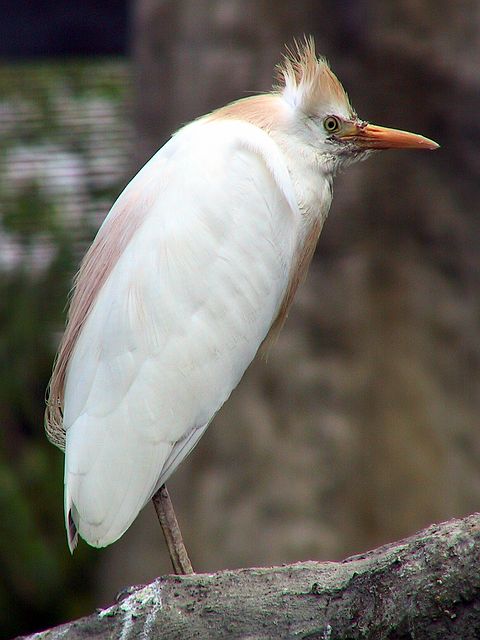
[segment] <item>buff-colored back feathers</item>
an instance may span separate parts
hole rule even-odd
[[[61,449],[65,449],[65,431],[63,423],[63,411],[64,390],[68,365],[82,328],[93,306],[99,292],[137,228],[139,227],[148,208],[148,200],[142,192],[130,185],[120,201],[115,204],[111,212],[82,261],[80,268],[75,278],[73,294],[70,303],[67,325],[60,344],[48,390],[47,405],[45,416],[45,430],[50,441]]]

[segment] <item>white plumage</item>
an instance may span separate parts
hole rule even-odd
[[[283,69],[284,89],[234,103],[181,129],[143,168],[117,200],[80,269],[67,329],[53,376],[46,426],[51,439],[65,450],[65,512],[70,549],[76,545],[77,532],[93,546],[104,546],[120,538],[146,503],[197,442],[212,418],[229,396],[270,331],[280,328],[297,286],[306,271],[331,200],[331,187],[334,170],[378,144],[366,144],[368,126],[357,119],[340,84],[324,62],[316,59],[311,42],[292,60],[287,60]],[[324,120],[333,116],[344,127],[333,135]]]
[[[64,422],[66,429],[65,483],[68,493],[65,506],[77,505],[77,526],[82,537],[97,546],[115,541],[126,529],[157,488],[176,467],[237,384],[276,317],[287,283],[295,248],[294,243],[301,214],[287,202],[294,202],[292,185],[267,135],[247,123],[220,122],[196,123],[176,136],[138,175],[145,188],[158,190],[141,224],[103,286],[74,349],[66,376]],[[285,184],[277,184],[268,165],[276,164]],[[163,186],[159,190],[154,176],[159,176]],[[261,152],[268,148],[269,160]]]

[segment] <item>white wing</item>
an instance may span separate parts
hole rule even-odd
[[[276,316],[287,286],[300,222],[292,187],[280,152],[268,135],[252,125],[235,121],[197,122],[184,128],[150,161],[135,180],[156,193],[147,213],[98,294],[76,344],[67,370],[64,410],[66,434],[65,469],[65,503],[67,526],[73,520],[81,536],[94,546],[104,546],[119,539],[157,488],[186,456],[238,382],[255,355]]]

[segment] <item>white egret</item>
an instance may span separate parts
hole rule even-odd
[[[69,547],[73,552],[79,535],[96,548],[112,544],[126,531],[146,503],[154,496],[165,499],[159,509],[166,530],[173,529],[170,552],[183,554],[179,533],[170,522],[164,483],[195,445],[239,381],[261,346],[281,329],[299,284],[305,276],[332,199],[332,183],[336,171],[378,149],[398,148],[435,149],[439,145],[422,136],[369,124],[357,117],[343,88],[323,58],[317,59],[312,39],[306,41],[278,67],[280,82],[271,93],[245,98],[217,110],[181,128],[134,177],[112,207],[82,263],[75,284],[67,325],[52,375],[45,425],[50,440],[65,451],[65,515]],[[172,559],[176,572],[191,571],[189,563]]]

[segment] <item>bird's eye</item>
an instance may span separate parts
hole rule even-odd
[[[324,127],[327,132],[331,134],[337,132],[340,128],[341,125],[339,119],[333,116],[327,116],[323,122]]]

